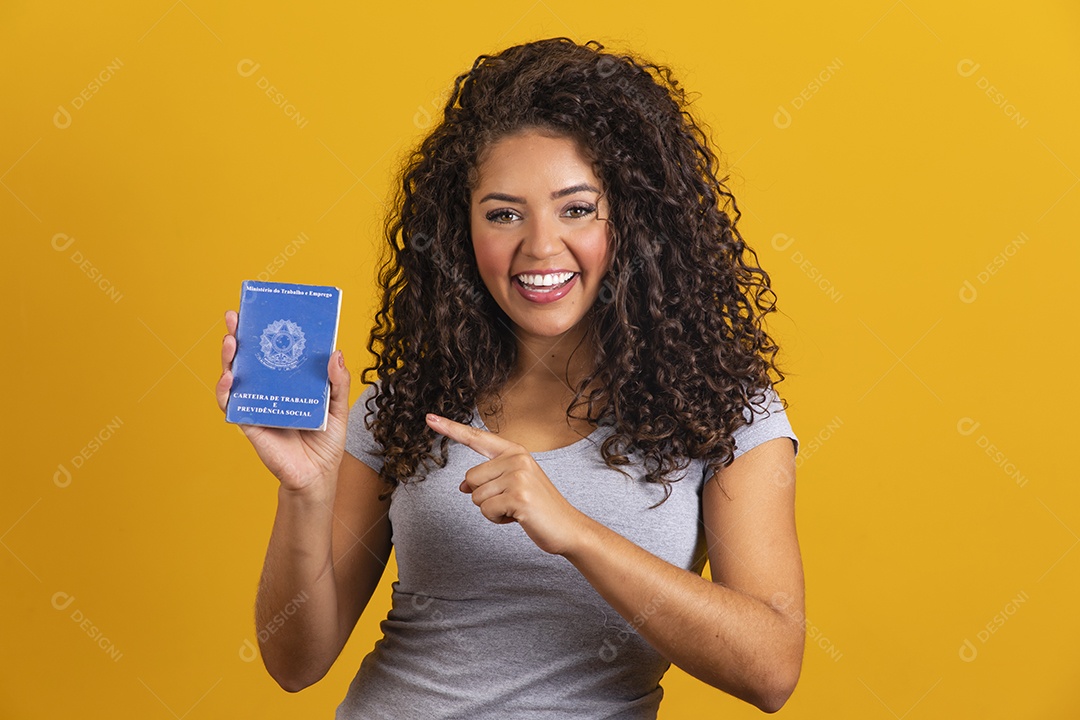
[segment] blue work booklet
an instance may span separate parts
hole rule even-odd
[[[232,364],[233,380],[226,415],[226,422],[309,430],[324,430],[327,422],[330,387],[327,366],[335,347],[342,292],[336,287],[252,281],[242,282],[237,331],[237,350]]]

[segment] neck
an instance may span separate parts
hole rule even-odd
[[[593,370],[595,362],[595,352],[585,338],[587,330],[586,323],[582,322],[568,332],[556,337],[533,336],[516,329],[517,358],[512,373],[512,382],[567,385],[571,389],[587,374]]]

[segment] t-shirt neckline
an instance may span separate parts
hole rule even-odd
[[[568,445],[561,447],[543,451],[530,453],[534,459],[542,459],[554,457],[565,454],[572,454],[578,450],[580,446],[586,443],[590,443],[595,444],[596,439],[603,430],[605,426],[601,425],[595,428],[590,434]],[[486,431],[491,432],[484,422],[480,413],[478,407],[474,406],[473,411],[474,417],[473,426],[478,427]]]

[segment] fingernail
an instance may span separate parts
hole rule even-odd
[[[437,415],[429,413],[426,416],[427,421],[433,424],[439,424],[439,418]]]
[[[338,364],[340,368],[344,368],[345,367],[345,363],[343,357],[343,352],[339,351],[338,358]]]

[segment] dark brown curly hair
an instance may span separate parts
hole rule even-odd
[[[483,151],[500,138],[524,129],[538,129],[577,140],[593,164],[609,202],[613,264],[591,313],[587,340],[596,350],[594,370],[579,382],[566,416],[613,427],[600,449],[605,465],[620,470],[637,453],[647,481],[663,483],[667,499],[672,471],[684,469],[691,458],[708,459],[713,472],[733,461],[733,430],[745,424],[744,407],[764,405],[764,389],[784,379],[774,359],[779,348],[764,329],[764,317],[776,309],[770,278],[735,228],[739,215],[734,197],[717,177],[718,161],[701,126],[689,113],[686,93],[667,67],[608,52],[595,40],[580,46],[565,37],[513,46],[496,55],[480,55],[469,72],[457,76],[441,122],[409,157],[383,230],[389,246],[378,276],[384,293],[368,347],[377,360],[362,373],[366,384],[374,371],[380,387],[366,405],[366,417],[385,463],[380,474],[391,486],[425,477],[426,471],[446,464],[448,440],[428,428],[424,415],[431,411],[467,424],[477,403],[506,384],[518,352],[507,317],[489,294],[478,273],[470,237],[470,195]]]

